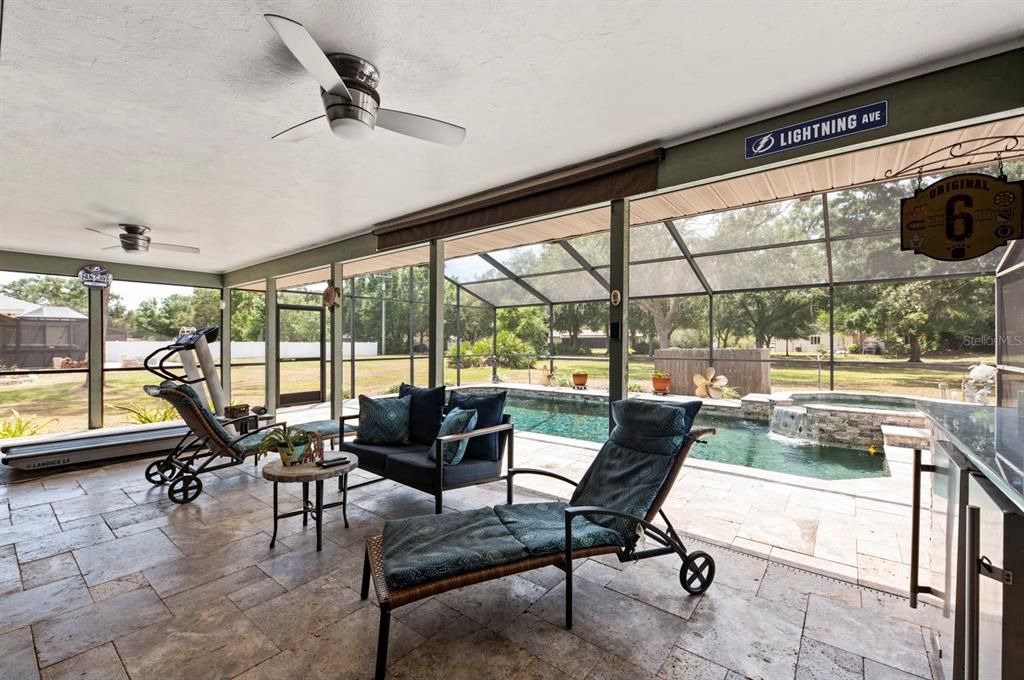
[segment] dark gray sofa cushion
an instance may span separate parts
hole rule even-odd
[[[431,444],[438,434],[442,422],[445,403],[445,386],[441,385],[435,388],[422,388],[409,385],[403,382],[399,387],[399,397],[411,396],[409,435],[410,443]]]
[[[464,410],[476,410],[478,418],[474,429],[480,429],[499,425],[503,423],[504,409],[507,395],[505,391],[495,394],[479,395],[465,394],[453,391],[449,393],[448,412],[454,408],[460,408]],[[501,453],[499,434],[495,434],[478,436],[470,439],[465,452],[465,459],[477,459],[491,461],[500,461]]]
[[[441,579],[477,569],[513,562],[530,556],[527,549],[510,534],[491,508],[481,508],[470,512],[439,515],[429,515],[387,521],[384,528],[383,543],[385,579],[390,587],[399,588]]]
[[[383,472],[386,468],[386,462],[389,457],[402,454],[414,454],[424,457],[425,459],[430,447],[419,444],[397,445],[379,445],[359,444],[349,441],[345,441],[340,446],[340,450],[356,454],[359,458],[359,467],[374,472]]]
[[[436,462],[423,453],[404,453],[388,456],[384,475],[390,479],[420,489],[434,489],[436,485]],[[500,474],[500,464],[496,462],[465,458],[459,464],[443,466],[443,486],[454,486],[497,478]]]

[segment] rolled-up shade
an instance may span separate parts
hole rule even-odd
[[[462,200],[379,224],[373,232],[378,238],[378,249],[383,250],[438,238],[447,238],[479,229],[609,201],[655,190],[657,186],[657,166],[664,156],[664,149],[656,148],[616,156],[564,169],[469,197]]]

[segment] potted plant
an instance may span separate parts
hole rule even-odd
[[[302,464],[307,448],[311,442],[311,436],[306,432],[300,429],[285,426],[279,429],[272,429],[262,438],[260,450],[263,454],[272,451],[278,451],[284,466]]]
[[[663,371],[655,370],[651,376],[653,392],[660,394],[665,394],[669,392],[671,382],[671,378],[669,374]]]
[[[574,371],[572,374],[572,379],[574,387],[580,388],[586,386],[588,378],[588,373],[585,371]]]

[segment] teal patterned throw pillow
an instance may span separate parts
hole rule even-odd
[[[445,416],[438,433],[438,437],[454,434],[460,434],[472,431],[476,425],[478,417],[476,410],[466,410],[454,408]],[[465,439],[457,441],[445,443],[442,447],[444,462],[448,464],[458,464],[463,459],[469,440]],[[436,460],[435,448],[431,447],[429,455],[430,460]]]
[[[359,395],[360,414],[358,431],[354,443],[377,445],[396,445],[409,443],[409,430],[411,397],[373,399],[364,395]]]

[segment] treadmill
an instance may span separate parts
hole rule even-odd
[[[191,433],[187,425],[178,423],[126,426],[96,431],[57,435],[50,437],[32,437],[4,440],[0,444],[0,462],[6,466],[22,470],[35,470],[143,454],[166,454]],[[156,350],[145,358],[145,368],[158,377],[194,385],[201,398],[206,400],[203,382],[209,388],[218,416],[223,416],[224,397],[208,343],[216,342],[219,332],[219,327],[205,327],[179,336],[174,342]],[[167,362],[177,356],[185,375],[175,374]]]
[[[31,437],[6,440],[0,445],[0,455],[3,465],[22,470],[34,470],[143,454],[166,454],[191,430],[182,423],[171,424],[158,424],[106,429],[99,432],[87,432],[61,435],[47,438]]]

